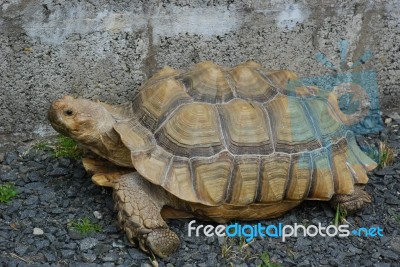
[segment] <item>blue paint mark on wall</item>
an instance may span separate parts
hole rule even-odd
[[[333,73],[320,76],[308,77],[304,77],[299,80],[306,86],[316,86],[323,90],[332,91],[334,87],[346,83],[354,83],[362,87],[368,95],[370,102],[369,113],[362,120],[355,124],[350,126],[350,129],[357,134],[361,134],[376,133],[383,129],[383,125],[379,110],[379,95],[377,81],[376,72],[372,70],[365,70],[356,72],[351,70],[367,61],[373,57],[372,51],[366,51],[350,68],[346,63],[346,58],[348,46],[348,42],[344,40],[339,41],[340,56],[341,62],[339,67],[334,66],[324,54],[319,52],[315,56],[316,60],[329,69],[334,71]],[[346,114],[350,114],[356,110],[360,104],[350,93],[348,96],[342,96],[339,100],[341,110]]]

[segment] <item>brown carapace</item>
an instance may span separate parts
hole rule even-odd
[[[138,243],[143,250],[152,252],[161,257],[171,254],[179,244],[179,239],[168,227],[164,220],[169,218],[196,217],[222,222],[234,219],[249,220],[277,217],[305,200],[323,200],[351,211],[357,210],[370,201],[369,195],[362,190],[368,179],[367,172],[375,168],[376,164],[358,148],[352,132],[345,125],[356,122],[366,111],[361,108],[356,117],[343,113],[339,107],[336,93],[340,88],[329,92],[302,85],[293,71],[269,71],[253,61],[246,62],[233,68],[224,68],[207,61],[198,64],[184,72],[167,67],[158,72],[141,87],[133,101],[122,105],[113,105],[68,97],[55,101],[49,111],[49,119],[56,130],[70,136],[108,161],[104,162],[84,159],[85,168],[93,173],[93,181],[99,185],[113,187],[119,221],[132,243]]]

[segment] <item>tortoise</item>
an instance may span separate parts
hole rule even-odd
[[[98,185],[112,187],[119,222],[131,243],[139,245],[142,250],[163,257],[171,255],[179,245],[179,238],[166,224],[165,219],[197,217],[222,223],[232,220],[253,220],[277,217],[306,200],[330,201],[331,205],[353,212],[371,202],[371,197],[362,189],[368,180],[367,172],[375,168],[377,164],[360,150],[348,126],[366,114],[363,110],[353,116],[340,111],[337,92],[347,91],[341,87],[330,92],[301,84],[296,73],[288,70],[270,71],[253,61],[249,61],[232,68],[221,67],[206,60],[185,71],[166,67],[155,74],[141,86],[133,100],[127,103],[114,105],[67,96],[52,103],[47,116],[55,130],[74,139],[103,159],[83,158],[84,167],[93,174],[92,180]],[[353,84],[346,87],[357,92],[357,86]]]

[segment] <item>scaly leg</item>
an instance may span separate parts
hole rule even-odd
[[[173,253],[179,246],[180,241],[177,235],[167,227],[168,226],[161,216],[160,212],[163,206],[168,203],[168,194],[160,188],[152,184],[139,175],[136,171],[122,176],[113,182],[115,206],[118,212],[118,221],[126,233],[130,242],[134,244],[139,244],[140,248],[147,252],[151,251],[156,255],[160,257],[166,257]]]

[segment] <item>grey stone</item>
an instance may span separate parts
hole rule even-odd
[[[43,251],[43,254],[47,262],[52,262],[56,261],[56,258],[54,254],[50,252],[45,251],[44,253]]]
[[[372,266],[377,267],[391,267],[391,264],[389,263],[376,263]]]
[[[305,248],[309,246],[313,243],[309,240],[309,238],[301,236],[300,236],[297,238],[296,245],[299,249],[307,249]]]
[[[16,181],[17,179],[17,177],[14,171],[8,172],[0,171],[0,180],[5,182]]]
[[[59,208],[55,208],[51,209],[50,213],[55,214],[62,214],[64,212],[63,209]]]
[[[128,252],[128,254],[132,259],[136,260],[140,260],[147,259],[148,257],[148,255],[137,249],[133,248],[129,248],[127,252]]]
[[[226,241],[226,238],[222,236],[218,236],[217,238],[219,246],[223,245]]]
[[[341,261],[337,260],[339,259],[332,258],[330,260],[329,258],[329,262],[328,260],[330,266],[341,266]]]
[[[379,241],[382,246],[385,245],[390,242],[391,239],[392,238],[386,235],[383,235],[385,236],[379,237]]]
[[[50,233],[45,233],[46,238],[52,243],[56,240],[56,237]]]
[[[216,266],[217,264],[217,254],[213,252],[211,252],[207,254],[207,262],[208,266]]]
[[[303,261],[296,266],[300,267],[306,267],[311,266],[309,260],[305,260]]]
[[[26,183],[24,190],[28,192],[31,192],[33,190],[37,191],[41,191],[45,188],[45,184],[41,182],[32,182],[27,184]]]
[[[102,219],[103,216],[102,215],[99,211],[94,211],[93,214],[95,218],[99,220]]]
[[[71,164],[71,160],[68,158],[59,158],[58,161],[60,166],[63,167],[67,168]]]
[[[97,256],[91,252],[89,253],[82,253],[82,260],[86,262],[90,262],[88,263],[94,262],[97,258]]]
[[[26,166],[19,166],[18,171],[19,169],[19,173],[24,174],[25,174],[30,171],[30,168]],[[25,177],[24,175],[23,177]]]
[[[188,255],[184,258],[187,260],[190,258],[198,262],[204,260],[204,255],[201,253],[197,253],[192,255]]]
[[[217,236],[211,236],[206,239],[206,243],[209,245],[212,245],[215,241],[216,243]]]
[[[6,164],[11,165],[17,161],[18,156],[16,152],[6,152],[4,158],[4,162],[5,160]]]
[[[45,194],[41,194],[39,195],[41,203],[42,202],[53,202],[56,197],[56,196],[55,192],[53,192],[49,190],[47,190]]]
[[[77,244],[74,242],[66,242],[63,246],[63,248],[73,250],[77,248]]]
[[[80,241],[80,248],[82,251],[90,249],[94,247],[98,244],[99,241],[98,240],[94,238],[89,237],[87,238],[86,238]]]
[[[377,259],[381,256],[381,253],[380,252],[376,252],[372,254],[371,257]]]
[[[117,261],[119,257],[118,253],[114,252],[110,252],[110,253],[105,254],[102,258],[103,261],[108,262],[113,262]]]
[[[26,162],[27,166],[28,166],[33,170],[35,170],[31,173],[33,174],[34,173],[38,173],[35,171],[38,171],[44,169],[45,169],[45,165],[43,163],[45,162],[40,162],[40,159],[34,158],[36,159],[33,159],[37,161],[30,161]]]
[[[61,250],[61,254],[63,258],[70,258],[74,256],[75,255],[75,251],[71,250]]]
[[[399,254],[389,250],[383,250],[382,249],[381,254],[385,259],[388,259],[396,261],[399,259]]]
[[[38,182],[40,179],[40,174],[37,172],[32,172],[28,173],[27,177],[30,182]]]
[[[48,240],[37,240],[37,242],[36,240],[34,244],[35,246],[35,250],[38,251],[44,249],[42,248],[47,248],[50,244]]]
[[[79,233],[79,231],[72,228],[69,228],[68,230],[68,234],[71,239],[76,240],[83,239],[84,237],[80,231]]]
[[[390,196],[392,197],[387,198],[385,202],[388,204],[393,205],[400,205],[400,200],[394,196]]]
[[[74,169],[73,173],[73,177],[72,178],[76,179],[80,179],[84,177],[86,175],[86,171],[82,168],[81,167],[79,168]]]
[[[102,254],[107,252],[111,250],[112,248],[112,246],[111,245],[103,244],[99,244],[95,246],[94,251],[97,254]]]
[[[20,218],[23,219],[28,218],[32,218],[36,216],[36,212],[35,210],[25,209],[27,210],[23,210],[21,213],[21,214]]]
[[[12,214],[21,208],[21,206],[22,206],[20,202],[14,201],[10,203],[8,207],[7,212],[8,214]]]
[[[70,262],[69,267],[99,267],[99,265],[95,263],[78,262],[77,262],[73,262],[75,263],[71,263]],[[105,265],[100,265],[103,266]]]
[[[68,174],[69,174],[69,170],[65,168],[58,167],[56,168],[55,168],[47,175],[52,176],[64,176]]]
[[[14,250],[15,250],[15,253],[20,256],[24,256],[28,249],[28,246],[24,245],[17,245]]]
[[[202,254],[210,251],[210,247],[211,246],[207,245],[201,244],[203,245],[200,245],[198,249],[201,254],[202,252]]]
[[[37,205],[38,203],[39,198],[35,195],[32,195],[28,197],[24,202],[24,204],[29,205]]]
[[[125,246],[126,245],[122,243],[122,241],[117,242],[113,241],[112,246],[112,247],[117,248],[124,248]]]
[[[353,253],[358,254],[362,253],[362,250],[357,248],[354,246],[350,244],[348,247],[349,251]]]
[[[34,228],[33,231],[33,235],[43,235],[44,233],[44,231],[40,228]]]
[[[328,260],[325,258],[324,258],[320,260],[319,263],[321,265],[328,265]]]
[[[398,252],[396,253],[400,254],[400,237],[398,236],[394,237],[393,238],[390,242],[391,249],[395,252]]]
[[[73,198],[77,196],[77,192],[76,191],[72,189],[68,189],[66,192],[66,193],[69,198]]]

